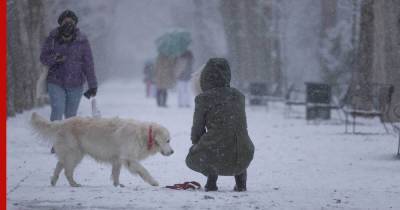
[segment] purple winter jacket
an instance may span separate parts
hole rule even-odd
[[[89,88],[97,88],[97,81],[94,69],[92,54],[89,42],[86,36],[77,29],[76,36],[72,42],[68,43],[61,43],[57,42],[58,30],[57,28],[50,32],[49,36],[46,39],[41,51],[40,60],[43,64],[49,67],[47,82],[59,85],[65,88],[82,86],[86,78]],[[66,57],[65,61],[61,64],[56,64],[56,53]]]

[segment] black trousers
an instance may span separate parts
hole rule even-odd
[[[236,184],[236,187],[240,189],[246,189],[247,175],[247,170],[246,170],[240,174],[234,176]],[[212,187],[210,188],[216,187],[216,183],[218,178],[218,175],[209,175],[207,178],[206,188],[207,187]]]
[[[247,174],[247,170],[244,171],[244,172],[238,175],[235,175],[235,179],[236,185],[237,188],[243,190],[243,189],[246,190]]]

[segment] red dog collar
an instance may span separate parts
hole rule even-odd
[[[154,144],[154,140],[152,134],[152,127],[151,124],[148,130],[148,136],[147,147],[149,151],[153,146]]]

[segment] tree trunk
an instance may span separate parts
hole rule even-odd
[[[375,2],[374,0],[365,0],[362,2],[361,9],[360,32],[358,56],[358,64],[352,79],[353,80],[351,90],[351,95],[359,96],[352,101],[354,107],[361,109],[367,109],[367,110],[371,108],[371,97],[370,93],[371,91],[373,59],[374,43],[375,39],[374,34],[375,31],[374,26],[374,13],[373,9]]]
[[[8,18],[7,27],[8,28],[7,33],[8,40],[7,41],[8,53],[7,57],[8,61],[7,72],[7,77],[8,81],[7,88],[7,110],[8,116],[12,116],[16,113],[20,113],[25,110],[30,109],[36,105],[35,96],[35,87],[38,76],[41,69],[41,65],[39,61],[40,45],[41,41],[40,40],[43,35],[43,23],[44,12],[42,2],[38,0],[22,0],[14,1],[8,0],[7,5],[7,14]]]
[[[240,41],[239,34],[243,32],[238,17],[240,0],[221,0],[220,8],[222,16],[227,42],[228,56],[227,56],[231,66],[233,83],[240,87],[242,85],[242,81],[238,78],[241,78],[240,71],[241,62],[240,45],[241,47]]]
[[[271,51],[272,45],[271,36],[269,33],[271,14],[271,10],[265,2],[261,0],[250,0],[246,1],[236,0],[221,0],[221,4],[220,6],[226,34],[228,47],[228,56],[232,66],[234,83],[240,88],[245,88],[250,82],[265,82],[270,85],[274,80],[271,68]]]
[[[398,121],[400,116],[396,116],[393,112],[393,107],[400,104],[400,71],[399,73],[400,65],[400,45],[399,47],[400,40],[399,21],[398,17],[400,17],[400,1],[388,0],[386,1],[376,1],[373,8],[375,17],[374,20],[375,34],[374,38],[373,67],[372,75],[373,82],[388,85],[394,85],[395,90],[392,99],[391,109],[385,114],[385,120],[394,120]]]

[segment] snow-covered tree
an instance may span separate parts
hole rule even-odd
[[[37,103],[35,100],[34,87],[40,71],[42,67],[39,61],[40,48],[40,44],[44,37],[45,32],[43,28],[45,8],[42,1],[16,0],[8,0],[7,3],[7,106],[7,112],[9,116],[19,113],[27,109],[34,107]]]
[[[358,24],[359,6],[359,0],[345,1],[334,1],[336,0],[329,1],[321,0],[321,14],[322,18],[321,27],[321,32],[320,49],[319,53],[321,65],[322,81],[333,86],[334,94],[343,94],[340,92],[345,91],[346,87],[343,88],[343,84],[349,84],[353,70],[356,64],[356,50],[356,38],[358,32],[356,26]]]
[[[247,85],[252,82],[265,82],[270,85],[275,81],[272,75],[272,65],[271,51],[272,47],[271,24],[272,11],[269,4],[267,4],[262,0],[238,1],[240,0],[221,0],[220,8],[223,20],[228,48],[228,54],[227,56],[232,65],[233,79],[239,88],[246,88]]]

